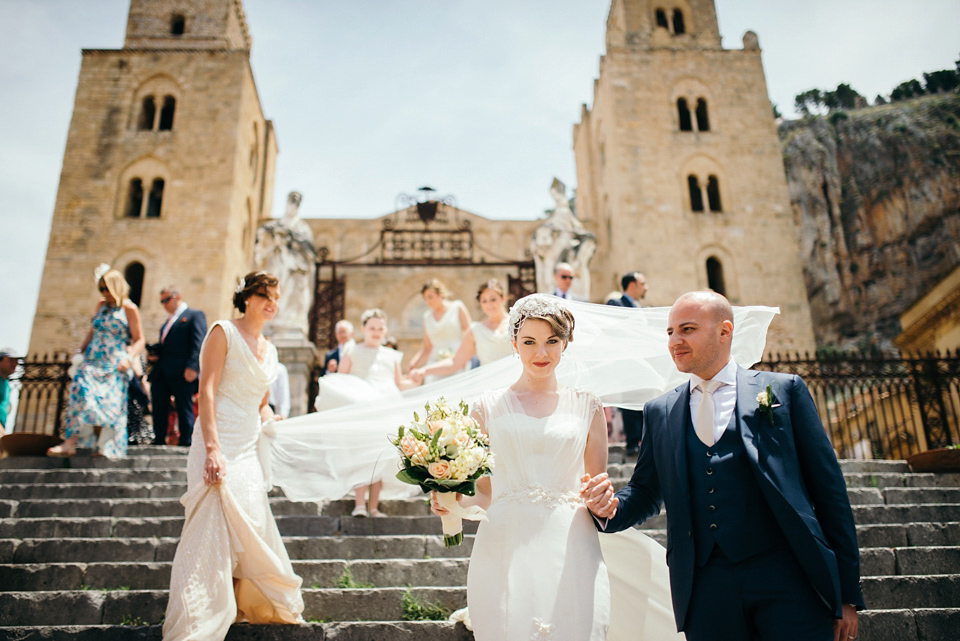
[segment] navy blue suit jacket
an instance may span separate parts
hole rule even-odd
[[[865,608],[860,588],[859,555],[854,519],[839,464],[817,414],[813,400],[802,379],[793,375],[738,369],[735,418],[759,486],[789,544],[818,594],[835,617],[841,618],[843,603]],[[692,589],[695,560],[689,481],[683,430],[689,415],[690,385],[686,383],[644,405],[644,434],[636,467],[629,484],[616,494],[621,502],[616,515],[606,523],[605,532],[618,531],[642,522],[666,508],[668,525],[667,551],[674,611],[679,630],[684,625]],[[774,395],[773,423],[758,406],[757,395],[770,384]]]
[[[620,299],[612,299],[606,303],[607,305],[627,307],[637,307],[626,295],[622,295]]]
[[[182,377],[185,369],[189,368],[199,372],[200,368],[199,362],[200,350],[202,343],[207,331],[207,325],[204,313],[199,310],[187,308],[175,321],[167,334],[166,338],[160,345],[159,358],[157,365],[167,379]],[[159,333],[162,335],[163,325]]]

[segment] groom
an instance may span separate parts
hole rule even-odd
[[[671,308],[667,328],[669,350],[679,370],[691,374],[691,381],[645,404],[643,437],[638,462],[629,484],[615,495],[606,474],[585,478],[581,493],[602,531],[617,532],[644,521],[667,506],[667,555],[676,625],[690,641],[820,641],[856,639],[858,631],[857,610],[865,607],[859,585],[859,554],[854,520],[841,471],[805,384],[796,376],[740,369],[730,357],[734,315],[728,300],[714,292],[694,292],[682,295]]]

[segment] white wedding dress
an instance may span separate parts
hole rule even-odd
[[[460,311],[466,308],[460,300],[447,301],[447,308],[439,320],[434,317],[433,311],[428,309],[424,314],[424,330],[431,343],[432,347],[426,364],[430,365],[438,361],[451,357],[456,354],[462,340],[463,330],[460,324]],[[441,379],[445,376],[431,376],[426,376],[424,383],[430,383]],[[449,376],[460,372],[455,372]]]
[[[635,530],[625,536],[598,534],[594,521],[579,498],[579,480],[584,471],[583,458],[591,421],[602,406],[595,395],[561,386],[556,410],[543,417],[527,415],[510,387],[483,394],[475,408],[488,433],[497,466],[491,479],[493,494],[486,521],[479,524],[468,572],[468,598],[469,618],[477,641],[583,641],[626,640],[658,641],[678,638],[671,606],[665,552],[658,544]],[[619,599],[611,612],[611,584],[629,600]],[[601,540],[619,539],[601,554]]]
[[[215,400],[218,438],[227,469],[223,483],[207,486],[203,480],[205,448],[199,419],[195,424],[187,465],[188,490],[181,499],[187,516],[173,563],[168,603],[163,628],[163,641],[211,641],[224,639],[233,622],[302,624],[301,580],[294,572],[270,508],[267,495],[269,489],[261,461],[262,436],[258,405],[277,374],[277,350],[271,343],[263,365],[259,363],[232,321],[216,321],[210,329],[220,326],[226,334],[228,350]]]

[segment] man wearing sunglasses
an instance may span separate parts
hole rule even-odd
[[[572,289],[573,282],[575,278],[573,268],[569,263],[563,262],[558,262],[554,268],[555,289],[552,293],[556,296],[569,300],[583,301],[582,297],[574,296]]]
[[[175,401],[178,420],[179,446],[190,446],[195,417],[192,397],[197,392],[200,348],[207,331],[206,318],[202,311],[189,308],[182,299],[178,287],[170,285],[160,291],[160,303],[170,316],[161,327],[158,345],[152,346],[150,359],[154,364],[150,377],[153,420],[155,445],[164,445],[166,439],[171,395]]]

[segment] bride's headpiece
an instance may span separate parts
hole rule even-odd
[[[545,320],[555,326],[561,325],[566,331],[567,336],[560,336],[565,340],[572,340],[572,333],[574,321],[572,315],[566,308],[558,297],[545,294],[532,294],[518,300],[511,308],[509,314],[509,324],[511,341],[516,339],[519,329],[528,318],[539,318]]]

